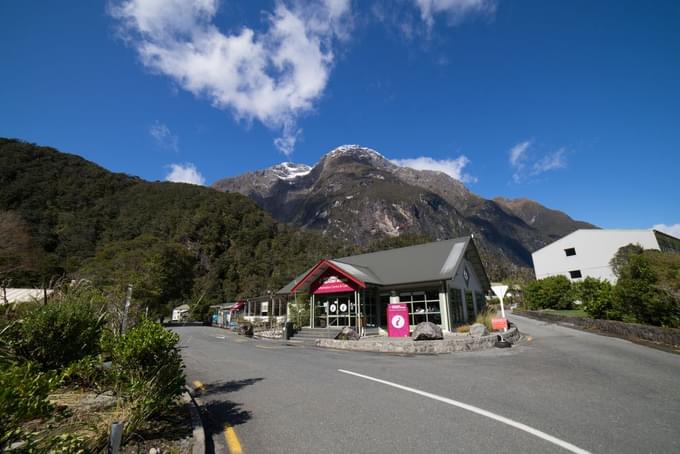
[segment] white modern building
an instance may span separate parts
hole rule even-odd
[[[558,275],[564,275],[573,281],[588,277],[603,279],[615,283],[616,278],[610,265],[610,261],[621,247],[631,244],[637,244],[646,249],[680,252],[680,239],[655,230],[617,230],[595,229],[580,229],[536,251],[532,255],[535,273],[537,279]]]
[[[12,304],[32,302],[44,302],[48,297],[52,295],[53,291],[52,289],[42,289],[20,288],[2,288],[0,291],[0,304]]]
[[[190,310],[190,309],[189,305],[185,304],[173,308],[171,320],[176,322],[180,321],[184,321],[188,318]]]

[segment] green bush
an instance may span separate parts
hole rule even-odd
[[[573,284],[574,296],[581,301],[583,310],[590,316],[594,318],[616,320],[620,319],[621,315],[615,307],[612,295],[612,286],[608,281],[587,277],[583,281]]]
[[[176,345],[179,339],[178,335],[167,330],[157,323],[144,318],[140,323],[125,334],[107,341],[112,361],[112,371],[118,394],[133,402],[133,412],[126,427],[128,433],[135,430],[143,421],[172,407],[176,398],[183,392],[184,380],[182,358]]]
[[[298,330],[302,327],[309,325],[310,315],[310,304],[299,296],[298,297],[298,304],[292,303],[288,304],[287,308],[288,312],[288,320],[293,322],[294,329]]]
[[[22,436],[20,424],[25,421],[49,415],[53,409],[53,405],[47,399],[49,393],[56,385],[58,381],[53,373],[47,373],[40,371],[38,365],[28,362],[17,365],[8,365],[0,369],[0,449]]]
[[[524,291],[524,297],[527,308],[532,310],[545,309],[571,309],[573,306],[573,299],[572,283],[564,276],[561,275],[557,276],[553,276],[530,282],[526,287]]]
[[[63,369],[61,376],[61,384],[63,385],[91,389],[98,389],[107,383],[105,370],[102,368],[99,356],[87,356],[79,360],[73,362]]]
[[[623,316],[624,321],[629,321],[660,326],[675,327],[680,327],[680,256],[676,254],[664,253],[657,251],[644,251],[644,253],[630,256],[625,264],[621,267],[618,280],[613,292],[614,301],[617,308]]]
[[[46,305],[36,307],[14,322],[7,333],[7,343],[18,359],[26,361],[32,361],[38,364],[42,370],[60,369],[89,355],[96,355],[99,351],[99,340],[104,324],[103,308],[105,303],[104,298],[100,292],[87,286],[68,289],[65,294]]]

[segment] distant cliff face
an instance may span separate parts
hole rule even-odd
[[[212,186],[221,191],[237,192],[248,196],[279,220],[315,230],[346,242],[365,245],[379,239],[407,234],[423,235],[435,239],[445,239],[473,233],[487,263],[493,265],[531,267],[531,252],[578,228],[592,228],[592,225],[574,220],[562,212],[551,210],[529,200],[484,199],[472,193],[459,181],[441,172],[412,169],[395,165],[375,150],[355,145],[346,145],[337,148],[324,155],[315,166],[287,163],[218,181]]]

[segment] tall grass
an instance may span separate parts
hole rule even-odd
[[[493,331],[492,323],[492,319],[496,318],[498,317],[496,307],[488,306],[480,312],[475,319],[475,323],[482,324],[486,327],[489,332]]]

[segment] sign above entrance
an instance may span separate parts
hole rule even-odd
[[[312,294],[344,293],[349,292],[354,292],[355,288],[350,285],[351,281],[345,277],[339,276],[331,271],[330,271],[323,274],[312,286]]]

